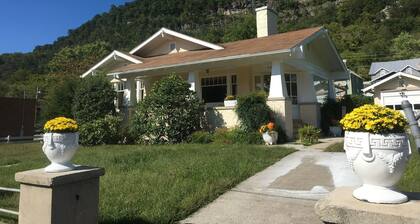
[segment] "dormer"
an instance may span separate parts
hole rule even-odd
[[[130,54],[135,55],[142,57],[151,57],[156,56],[176,53],[188,51],[203,50],[208,49],[217,50],[224,49],[221,46],[214,44],[183,34],[170,30],[166,28],[161,28],[160,30],[132,50],[131,49]]]

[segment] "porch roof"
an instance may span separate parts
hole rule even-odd
[[[173,67],[181,65],[202,63],[208,60],[227,60],[236,57],[248,57],[257,56],[261,54],[289,52],[287,51],[296,46],[309,37],[323,29],[322,27],[315,27],[268,36],[266,37],[249,39],[222,44],[223,49],[215,50],[204,50],[190,51],[147,58],[143,58],[140,60],[144,63],[125,66],[115,69],[109,73],[114,74],[122,74],[157,69],[164,67]]]

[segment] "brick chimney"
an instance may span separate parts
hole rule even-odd
[[[255,9],[256,13],[257,38],[262,37],[263,37],[275,34],[277,34],[277,16],[278,18],[277,12],[267,6],[262,6],[264,7],[257,8]]]

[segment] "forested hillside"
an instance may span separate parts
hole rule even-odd
[[[254,8],[267,4],[266,0],[140,0],[127,3],[121,6],[112,6],[109,12],[98,15],[75,30],[69,30],[68,35],[57,39],[54,43],[36,47],[33,52],[24,54],[18,53],[0,55],[0,96],[22,96],[25,91],[27,97],[34,97],[37,86],[43,93],[62,76],[77,76],[113,49],[129,50],[162,27],[168,28],[216,43],[251,38],[256,34]],[[278,11],[280,16],[278,26],[280,32],[322,25],[329,29],[339,51],[343,58],[347,59],[349,68],[366,77],[371,61],[382,61],[420,56],[420,1],[416,0],[275,0],[267,2]]]

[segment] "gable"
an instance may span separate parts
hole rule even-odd
[[[139,45],[130,51],[130,55],[131,54],[143,57],[151,57],[155,56],[181,52],[205,49],[220,50],[224,48],[220,46],[183,34],[170,30],[166,28],[161,28],[160,30]],[[175,43],[177,49],[171,49],[170,46],[171,43]]]
[[[406,85],[411,88],[420,88],[420,77],[418,76],[413,75],[401,72],[398,72],[375,83],[367,87],[362,90],[364,92],[375,89],[376,87],[380,87],[386,89],[398,89],[400,86],[400,78],[403,79]]]
[[[128,65],[133,64],[138,64],[143,62],[138,58],[132,55],[131,55],[114,50],[113,52],[112,52],[107,56],[99,62],[96,64],[83,74],[81,76],[82,78],[90,74],[93,74],[98,72],[105,71],[104,72],[112,70],[119,67]]]

